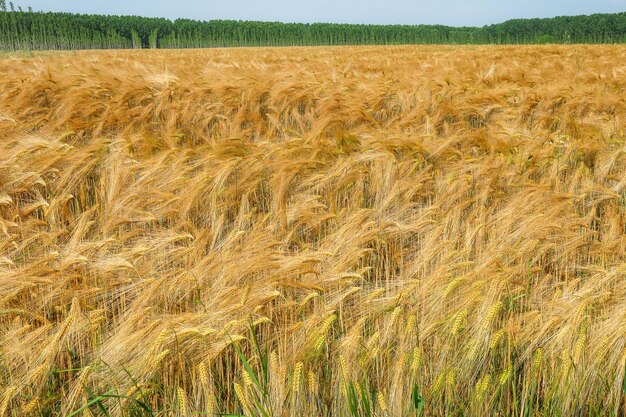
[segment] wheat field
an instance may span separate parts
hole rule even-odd
[[[251,416],[624,416],[626,411],[626,48],[622,46],[432,47],[428,46],[226,49],[183,51],[96,51],[0,54],[0,416],[185,416],[229,414]]]

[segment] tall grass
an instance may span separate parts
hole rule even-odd
[[[0,304],[0,416],[43,415],[215,415],[225,413],[253,416],[400,416],[497,415],[524,416],[624,415],[626,344],[626,101],[626,49],[620,46],[562,47],[376,47],[189,51],[93,52],[1,56],[0,61]]]

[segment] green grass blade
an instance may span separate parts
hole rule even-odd
[[[143,391],[138,384],[129,371],[123,366],[122,368],[129,377],[140,394],[142,398],[143,402],[139,401],[135,399],[131,398],[134,401],[142,408],[146,411],[148,412],[151,417],[155,417],[154,416],[152,409],[145,404],[149,402]]]
[[[234,347],[246,371],[249,375],[253,382],[261,392],[264,392],[263,388],[260,383],[257,377],[246,358],[238,344],[239,343],[233,342]]]
[[[261,349],[252,321],[250,323],[250,328],[251,338],[260,360],[262,374],[263,384],[265,388],[268,384],[268,376],[269,378],[268,369],[268,354],[267,347]],[[264,389],[264,397],[267,394]]]
[[[91,400],[84,405],[67,416],[68,417],[72,417],[83,411],[87,408],[95,404],[98,404],[98,408],[106,415],[109,416],[109,415],[104,407],[101,402],[101,400],[111,393],[115,392],[114,388],[113,390],[108,391],[104,394],[97,396],[95,396],[91,390],[87,387],[84,389],[90,394]]]
[[[412,392],[412,398],[413,406],[416,412],[416,417],[421,417],[423,413],[424,407],[424,402],[422,397],[420,394],[419,388],[417,384],[416,383],[413,387]]]

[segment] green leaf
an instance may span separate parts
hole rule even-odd
[[[361,405],[365,416],[370,417],[372,414],[372,403],[369,390],[369,386],[361,384],[359,384],[361,388]]]
[[[257,377],[246,358],[241,349],[237,343],[233,341],[233,344],[238,355],[243,364],[246,371],[249,375],[251,379],[256,386],[263,395],[263,399],[267,396],[267,394],[264,388],[260,383]],[[269,417],[269,413],[265,409],[255,398],[254,401],[256,406],[260,410],[264,417]]]
[[[212,413],[210,414],[215,415],[227,417],[246,417],[248,416],[237,414],[219,413]]]
[[[414,384],[412,391],[412,398],[413,406],[416,411],[416,415],[417,417],[421,417],[423,413],[424,406],[424,402],[419,390],[418,384]]]
[[[233,342],[233,344],[238,355],[245,369],[249,375],[253,382],[257,387],[259,390],[263,392],[263,389],[256,375],[249,364],[246,358],[238,344],[239,343]]]
[[[359,417],[360,416],[359,412],[358,401],[356,390],[352,381],[348,386],[348,398],[349,406],[351,414],[355,417]]]
[[[266,346],[262,351],[259,342],[251,320],[250,324],[250,328],[251,338],[260,360],[264,388],[268,385],[269,380],[268,365],[268,351]],[[264,398],[267,394],[265,389],[261,392],[263,392]]]
[[[67,416],[72,417],[76,415],[92,405],[97,404],[99,409],[107,416],[110,416],[106,410],[102,404],[101,400],[106,398],[106,396],[116,391],[113,389],[108,391],[104,394],[97,396],[96,397],[89,388],[85,386],[85,390],[89,393],[91,400],[81,407]]]
[[[140,401],[132,398],[130,398],[134,401],[143,409],[148,412],[150,416],[154,417],[153,411],[150,407],[145,404],[150,402],[149,401],[141,388],[128,370],[123,366],[122,368],[127,374],[133,383],[134,383],[135,387],[141,395],[143,402]]]

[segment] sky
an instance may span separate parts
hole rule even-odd
[[[96,14],[137,15],[149,17],[164,17],[173,20],[177,18],[190,18],[200,20],[222,19],[294,22],[319,22],[385,24],[440,24],[458,26],[480,26],[515,18],[546,17],[569,15],[622,12],[626,11],[626,0],[415,0],[312,0],[306,1],[288,0],[92,0],[14,0],[14,4],[22,6],[26,10],[29,5],[36,11],[60,11]]]

